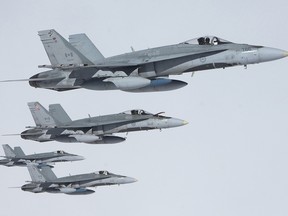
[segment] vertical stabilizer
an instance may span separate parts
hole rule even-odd
[[[106,59],[87,36],[86,34],[75,34],[69,36],[69,43],[78,50],[86,57],[91,61],[94,63],[99,63],[104,61]]]
[[[16,155],[12,148],[7,144],[6,144],[2,145],[2,146],[6,157],[11,158],[15,157]]]
[[[22,147],[16,146],[18,147],[14,147],[14,151],[16,155],[16,157],[20,158],[25,156],[25,154],[21,148]]]
[[[49,59],[52,65],[69,64],[92,64],[92,62],[90,61],[84,56],[76,49],[66,40],[58,33],[55,30],[51,29],[52,30],[47,30],[39,31],[38,33],[42,42]]]
[[[50,167],[48,166],[42,166],[41,170],[41,174],[44,176],[47,181],[52,181],[57,179],[57,177]]]
[[[52,116],[49,113],[39,102],[29,102],[28,105],[32,115],[35,122],[36,126],[43,127],[56,126],[56,123]]]
[[[32,182],[46,182],[46,179],[45,178],[37,167],[38,164],[30,163],[28,163],[27,166],[28,170],[32,180]]]
[[[60,104],[50,104],[49,107],[49,112],[51,115],[56,121],[56,118],[58,123],[59,121],[59,124],[64,125],[73,121],[71,119]]]

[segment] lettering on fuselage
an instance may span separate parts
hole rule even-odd
[[[69,53],[65,53],[65,57],[67,58],[68,57],[73,57],[73,53],[71,52]]]
[[[246,47],[241,49],[243,53],[244,52],[248,52],[252,51],[252,48],[250,47]]]
[[[146,55],[151,58],[152,57],[159,56],[160,55],[160,51],[158,50],[149,50],[149,51]]]

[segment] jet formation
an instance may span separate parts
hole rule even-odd
[[[255,45],[234,43],[215,36],[206,36],[193,39],[177,44],[137,51],[132,52],[105,58],[88,37],[84,34],[75,34],[69,36],[69,42],[53,29],[38,32],[47,54],[50,61],[51,65],[39,65],[39,68],[47,68],[51,70],[38,73],[28,79],[18,81],[29,81],[31,87],[49,89],[59,91],[64,91],[81,88],[95,90],[120,90],[128,92],[152,92],[172,90],[182,88],[188,84],[180,80],[170,79],[168,76],[211,69],[224,68],[241,65],[246,67],[250,64],[255,64],[280,59],[288,56],[288,52],[283,50]],[[5,80],[8,81],[16,81],[18,80]]]
[[[187,86],[186,82],[170,78],[170,76],[191,72],[236,66],[254,64],[280,59],[288,56],[288,52],[283,50],[261,46],[235,43],[222,39],[216,36],[206,36],[193,39],[177,44],[132,52],[105,58],[88,37],[84,34],[69,35],[69,42],[53,29],[38,31],[38,33],[50,61],[50,65],[41,65],[37,67],[49,69],[34,75],[28,79],[0,81],[2,82],[13,81],[28,81],[31,87],[62,91],[74,90],[79,88],[94,90],[120,90],[128,92],[153,92],[174,90]],[[73,142],[93,144],[110,144],[122,142],[126,139],[114,134],[128,132],[176,127],[188,124],[184,120],[163,116],[163,112],[153,114],[141,109],[135,109],[119,113],[94,117],[90,117],[72,121],[60,104],[49,104],[49,112],[38,102],[30,102],[28,105],[36,125],[27,127],[21,134],[21,138],[40,142],[55,141],[72,143]],[[0,165],[9,166],[26,166],[30,174],[32,181],[22,186],[21,190],[36,193],[59,193],[71,195],[81,195],[95,193],[88,187],[94,187],[108,185],[118,185],[136,182],[136,179],[106,171],[101,171],[58,178],[52,170],[51,163],[69,161],[84,160],[82,156],[75,155],[60,151],[29,155],[25,155],[20,146],[13,149],[8,145],[2,145],[5,153],[4,159],[0,161]]]
[[[22,167],[26,167],[28,163],[32,162],[37,165],[41,167],[42,166],[48,166],[53,167],[49,164],[53,164],[59,162],[70,162],[75,161],[84,160],[84,157],[77,155],[68,153],[62,150],[58,150],[53,152],[42,153],[26,155],[25,154],[21,148],[21,147],[17,146],[13,149],[7,144],[3,144],[5,145],[2,145],[5,155],[6,156],[0,156],[6,158],[1,160],[0,161],[0,165],[3,165],[9,167],[18,166]]]
[[[120,113],[86,118],[72,121],[60,104],[49,104],[49,111],[44,108],[39,102],[29,102],[28,105],[36,125],[37,126],[28,126],[29,129],[22,132],[20,136],[24,139],[32,140],[40,142],[52,141],[67,142],[65,143],[76,142],[81,142],[89,144],[110,144],[122,142],[126,139],[125,138],[113,135],[116,133],[126,133],[134,131],[150,130],[155,129],[160,129],[182,126],[189,122],[179,119],[161,115],[162,113],[153,114],[143,110],[136,109],[127,111]]]

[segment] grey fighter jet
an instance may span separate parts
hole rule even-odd
[[[111,185],[116,185],[132,183],[136,182],[137,180],[133,178],[115,174],[111,173],[107,171],[100,171],[92,173],[76,175],[72,175],[65,177],[57,178],[53,171],[52,171],[50,167],[45,166],[40,169],[33,163],[26,164],[27,165],[32,181],[32,182],[24,185],[20,188],[24,191],[27,191],[35,193],[40,193],[44,192],[53,193],[63,193],[69,195],[85,195],[90,194],[96,192],[86,187],[93,187]]]
[[[184,73],[219,68],[225,68],[233,66],[253,64],[270,61],[286,57],[288,52],[283,50],[261,46],[233,43],[215,36],[209,36],[201,37],[183,42],[178,44],[137,51],[107,58],[104,57],[85,34],[78,34],[69,36],[69,42],[54,30],[49,30],[39,31],[39,35],[52,65],[40,65],[39,68],[48,68],[52,70],[39,73],[26,80],[32,87],[49,89],[60,91],[82,88],[94,90],[114,90],[116,89],[129,92],[146,92],[165,91],[177,89],[186,86],[188,83],[178,80],[170,79],[169,75],[179,75]]]
[[[38,102],[30,102],[28,104],[36,125],[35,127],[29,127],[29,129],[21,133],[21,138],[42,142],[55,140],[61,142],[82,142],[90,144],[109,144],[122,142],[126,139],[112,134],[116,133],[120,133],[133,131],[137,131],[168,128],[181,126],[187,124],[187,122],[183,120],[164,116],[160,113],[152,114],[143,110],[132,110],[120,113],[94,117],[91,117],[73,121],[71,119],[64,110],[60,104],[53,104],[49,105],[49,112]]]
[[[60,150],[53,152],[41,153],[37,154],[25,155],[25,154],[21,148],[22,147],[14,147],[14,151],[9,145],[5,144],[3,145],[2,145],[4,150],[5,156],[1,156],[5,158],[5,159],[0,160],[0,165],[3,165],[8,167],[17,166],[26,166],[28,162],[32,162],[38,164],[38,166],[44,166],[56,163],[57,162],[62,162],[75,161],[84,160],[84,157],[73,154],[67,153],[61,150]]]

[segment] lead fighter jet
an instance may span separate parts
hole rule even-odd
[[[8,167],[17,166],[26,166],[28,162],[32,162],[38,164],[39,166],[48,165],[52,163],[73,161],[84,160],[84,157],[77,155],[68,153],[61,150],[56,151],[54,152],[40,153],[36,154],[26,155],[23,151],[20,146],[14,147],[14,151],[8,144],[3,144],[5,145],[2,145],[4,150],[5,156],[1,156],[5,158],[5,159],[0,160],[0,165],[3,165]]]
[[[287,56],[288,52],[283,50],[261,46],[233,43],[215,36],[206,36],[186,41],[178,44],[137,51],[120,55],[105,58],[85,34],[77,34],[69,36],[69,43],[59,34],[55,30],[51,29],[38,32],[47,54],[52,65],[40,65],[39,68],[50,68],[51,70],[39,73],[27,79],[21,81],[28,81],[31,86],[38,88],[42,88],[60,91],[82,88],[94,90],[114,90],[116,89],[129,92],[146,92],[165,91],[177,89],[186,86],[188,83],[178,80],[170,79],[169,75],[179,75],[184,73],[219,68],[223,68],[240,65],[245,65],[259,63],[279,59]]]
[[[82,142],[90,144],[103,144],[118,143],[124,141],[125,138],[113,135],[115,133],[157,129],[161,129],[181,126],[187,124],[187,122],[183,120],[164,116],[159,114],[152,114],[143,110],[132,110],[116,114],[85,118],[83,119],[72,121],[60,104],[49,104],[49,112],[38,102],[30,102],[28,105],[37,126],[29,129],[21,133],[21,138],[42,142],[48,141],[71,142]]]
[[[33,163],[26,164],[32,180],[31,183],[26,184],[21,187],[21,190],[36,193],[48,192],[49,193],[63,193],[69,195],[85,195],[90,194],[96,192],[86,187],[93,187],[111,185],[116,185],[132,183],[136,182],[137,180],[133,178],[121,175],[114,174],[107,171],[101,171],[92,173],[76,175],[72,175],[65,177],[57,178],[53,171],[52,171],[50,167],[45,166],[40,169]]]

